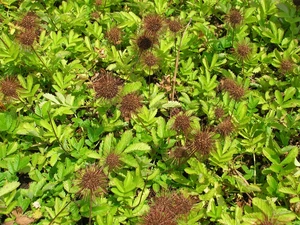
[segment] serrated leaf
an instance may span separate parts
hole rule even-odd
[[[60,105],[60,102],[55,98],[57,97],[49,93],[46,93],[42,96],[49,100],[59,105]]]
[[[115,149],[116,153],[121,153],[131,141],[133,136],[132,131],[130,130],[125,131],[123,134],[122,133],[121,139],[118,143]]]
[[[151,149],[149,145],[145,143],[136,143],[129,145],[124,151],[124,153],[127,153],[135,151],[150,151]]]
[[[168,102],[162,105],[162,108],[168,109],[171,108],[181,107],[181,103],[177,101],[168,101]]]

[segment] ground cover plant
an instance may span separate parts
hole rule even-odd
[[[300,128],[300,70],[299,59],[300,3],[296,0],[194,0],[186,1],[142,0],[76,0],[62,1],[2,0],[0,7],[0,188],[0,220],[3,225],[53,224],[88,224],[111,225],[123,224],[160,225],[180,224],[271,225],[300,224],[300,160],[299,156]]]

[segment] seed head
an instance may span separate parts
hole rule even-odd
[[[106,158],[106,165],[108,166],[109,170],[113,170],[119,168],[121,165],[120,156],[117,154],[113,152],[112,152],[108,154]]]
[[[240,100],[244,95],[245,94],[245,90],[233,80],[227,78],[223,80],[222,80],[220,85],[220,89],[229,92],[230,96],[236,100]]]
[[[195,136],[192,145],[193,152],[197,152],[201,155],[205,156],[209,154],[213,147],[214,142],[212,138],[212,133],[211,133],[207,130],[205,131],[198,131]]]
[[[174,192],[170,194],[165,196],[155,197],[153,202],[150,207],[150,211],[143,217],[143,225],[160,225],[165,224],[172,225],[176,225],[177,223],[176,221],[180,215],[182,215],[186,214],[191,210],[192,206],[192,204],[190,200],[185,198],[182,194],[178,194]]]
[[[163,24],[162,22],[163,22],[162,18],[158,15],[147,15],[144,19],[144,27],[147,33],[148,32],[154,34],[155,34],[162,28]]]
[[[249,58],[251,54],[252,49],[249,43],[243,42],[239,42],[236,47],[235,49],[235,53],[238,58],[243,61],[249,59]]]
[[[99,98],[111,99],[117,96],[119,89],[118,84],[119,86],[119,80],[112,75],[110,74],[103,74],[105,75],[101,75],[100,78],[93,81],[93,87],[96,92],[96,97]]]
[[[191,128],[191,124],[190,117],[188,115],[184,114],[178,114],[175,118],[174,124],[173,125],[173,129],[177,131],[178,132],[184,132],[182,133],[187,134],[190,128]]]
[[[96,0],[95,3],[96,6],[98,6],[102,5],[102,0]]]
[[[300,6],[300,0],[293,0],[294,5],[299,6]]]
[[[123,117],[124,118],[127,120],[131,118],[131,115],[137,113],[138,109],[140,109],[142,106],[141,100],[139,96],[137,94],[131,93],[126,95],[122,98],[120,110]]]
[[[36,29],[37,27],[37,15],[33,12],[28,12],[18,24],[20,26],[26,29]]]
[[[151,67],[152,67],[158,64],[159,60],[154,54],[150,52],[145,52],[147,53],[143,54],[143,62],[146,66]]]
[[[281,225],[283,224],[279,222],[277,218],[269,218],[266,216],[265,215],[263,220],[259,219],[255,224],[256,225]]]
[[[18,39],[19,41],[24,47],[28,47],[32,46],[37,35],[36,30],[34,29],[29,29],[27,30],[26,30],[19,35]]]
[[[227,15],[227,20],[230,25],[234,28],[242,23],[243,19],[243,17],[240,11],[240,10],[234,8],[232,9],[231,9]]]
[[[234,126],[232,122],[230,117],[225,118],[217,127],[217,130],[222,136],[226,136],[230,135],[233,130],[234,130]]]
[[[218,106],[215,110],[215,115],[218,120],[220,118],[223,117],[224,113],[225,113],[223,108],[219,107]]]
[[[107,37],[110,42],[115,45],[119,45],[121,42],[121,30],[117,27],[113,27],[115,28],[111,28],[106,34]]]
[[[106,190],[108,185],[108,181],[107,177],[104,173],[102,168],[97,165],[93,164],[94,165],[90,165],[84,169],[80,170],[79,174],[80,174],[79,180],[77,181],[80,188],[79,194],[82,196],[86,197],[89,195],[96,196],[100,194],[106,193]]]
[[[187,147],[183,146],[178,146],[173,149],[173,150],[169,152],[169,157],[174,161],[172,162],[176,162],[179,166],[180,163],[190,157],[189,156],[189,155]]]
[[[141,52],[145,51],[153,47],[154,43],[154,38],[152,37],[148,34],[144,34],[140,36],[139,36],[136,41],[138,47]]]
[[[182,24],[177,20],[168,20],[167,23],[169,28],[171,32],[175,33],[179,32],[182,28]]]
[[[280,71],[284,74],[288,73],[292,71],[294,67],[294,65],[292,61],[287,59],[283,59],[280,63]]]
[[[2,94],[6,97],[13,98],[17,98],[18,96],[17,92],[20,87],[21,87],[16,78],[7,77],[0,81],[0,86]]]

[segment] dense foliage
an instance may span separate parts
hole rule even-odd
[[[159,225],[193,224],[258,225],[300,224],[300,166],[298,153],[300,144],[300,50],[299,46],[300,16],[299,0],[192,0],[188,1],[142,0],[70,0],[62,1],[2,0],[0,7],[1,32],[0,43],[0,220],[4,225],[53,224],[88,224],[111,225],[124,224]]]

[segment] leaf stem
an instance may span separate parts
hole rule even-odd
[[[174,101],[175,89],[176,82],[176,78],[178,71],[179,62],[180,54],[180,50],[182,43],[182,41],[186,32],[188,27],[190,24],[192,20],[192,19],[191,17],[187,25],[186,26],[181,38],[180,41],[178,48],[177,53],[175,64],[175,68],[173,78],[172,88],[171,101]]]
[[[64,147],[60,141],[55,130],[52,119],[51,118],[49,110],[48,113],[47,111],[50,120],[50,124],[51,126],[56,139],[59,144],[59,145],[63,150],[64,151],[68,154],[70,153],[64,148]]]
[[[47,70],[50,75],[51,73],[51,72],[48,67],[47,67],[45,63],[37,53],[32,45],[31,46],[31,47],[34,52],[42,63]]]

